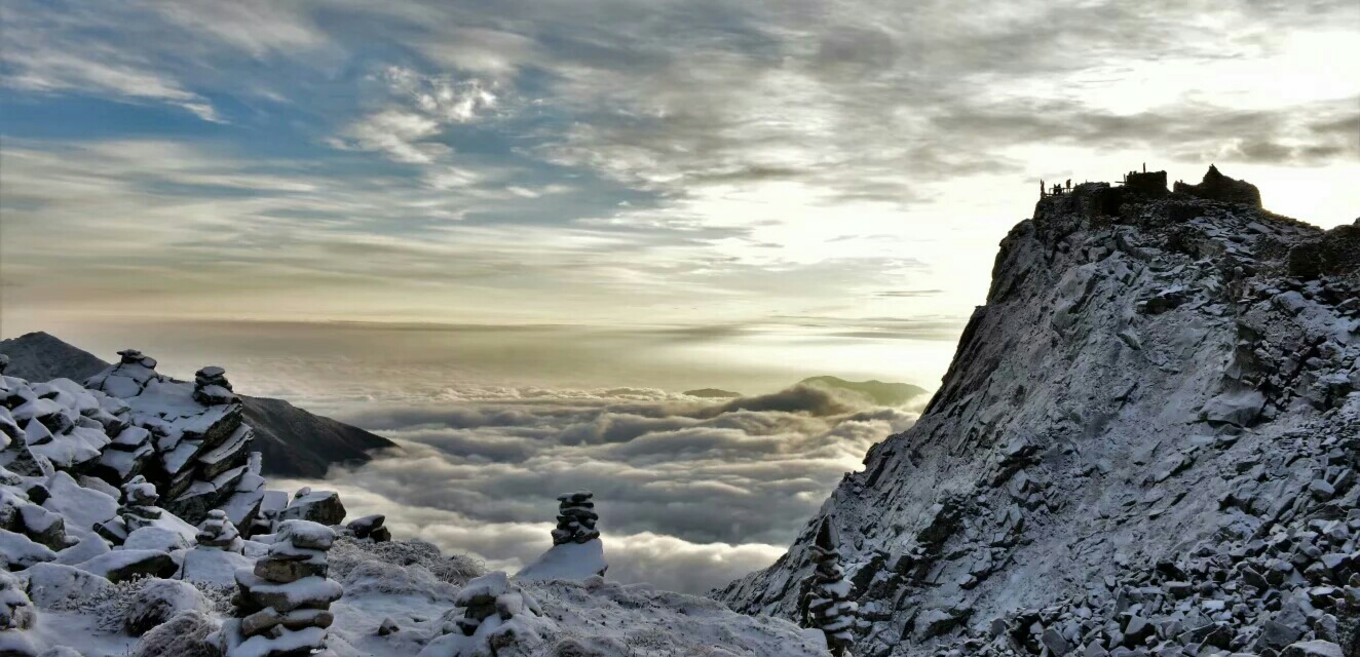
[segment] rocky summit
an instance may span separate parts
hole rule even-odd
[[[856,656],[1009,655],[1360,655],[1360,484],[1360,223],[1327,231],[1263,210],[1255,187],[1214,170],[1199,184],[1165,189],[1165,173],[1130,174],[1125,184],[1089,183],[1047,194],[1002,242],[986,303],[974,311],[941,386],[916,425],[871,449],[861,471],[847,476],[778,563],[714,593],[737,610],[795,618],[814,581],[817,529],[828,522],[841,537],[838,549],[858,606]]]

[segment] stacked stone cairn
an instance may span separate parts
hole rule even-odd
[[[584,491],[558,496],[559,504],[559,512],[557,516],[557,527],[551,533],[555,545],[574,543],[580,544],[599,538],[600,534],[596,527],[598,516],[594,510],[593,493]]]
[[[203,547],[214,548],[232,552],[241,552],[243,547],[239,532],[223,510],[215,509],[208,512],[208,516],[199,526],[199,531],[196,535],[196,544]]]
[[[162,517],[162,509],[157,506],[159,499],[155,486],[147,481],[145,477],[138,475],[124,484],[121,505],[118,510],[118,516],[97,525],[95,529],[98,534],[116,545],[121,545],[131,533],[139,529],[153,524]]]
[[[819,529],[816,541],[810,549],[812,561],[815,565],[809,589],[805,595],[805,622],[813,627],[822,631],[833,656],[840,657],[846,655],[854,643],[854,628],[858,604],[850,599],[853,589],[852,583],[845,579],[844,571],[840,563],[840,554],[836,547],[835,532],[827,517]]]
[[[216,366],[207,366],[197,371],[195,375],[195,386],[193,394],[193,398],[200,403],[211,406],[230,403],[237,400],[230,383],[225,376],[225,372],[223,368]]]
[[[327,553],[337,536],[331,529],[311,521],[289,520],[281,523],[267,554],[256,561],[253,569],[239,569],[236,574],[238,590],[235,600],[238,617],[224,624],[220,634],[220,645],[226,657],[299,657],[325,648],[327,629],[335,619],[328,607],[344,593],[340,584],[328,578]]]
[[[144,355],[140,350],[130,348],[116,352],[120,357],[120,364],[127,365],[140,365],[148,369],[153,370],[157,367],[158,361],[152,357]]]
[[[231,516],[238,525],[255,512],[259,496],[255,490],[240,490],[244,480],[251,478],[250,457],[254,430],[242,421],[244,409],[220,367],[210,366],[199,370],[192,385],[163,376],[155,371],[156,361],[131,348],[120,352],[121,361],[90,378],[85,386],[122,400],[126,405],[128,423],[140,428],[130,435],[122,448],[137,457],[115,457],[99,475],[114,484],[119,476],[144,473],[162,495],[164,508],[191,523],[201,522],[210,509],[230,507],[236,510]],[[143,431],[149,432],[149,453]],[[193,403],[176,403],[182,397]]]
[[[30,657],[38,654],[37,650],[25,632],[33,627],[37,620],[36,610],[21,584],[14,576],[6,572],[0,572],[0,654],[9,657]]]

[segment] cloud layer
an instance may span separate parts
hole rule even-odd
[[[702,399],[650,389],[575,390],[557,389],[468,390],[463,401],[437,406],[375,405],[339,417],[391,437],[401,446],[358,469],[335,472],[322,485],[339,489],[352,514],[382,512],[397,536],[418,536],[453,551],[473,553],[497,567],[514,570],[547,549],[558,494],[586,488],[596,494],[612,577],[625,581],[648,581],[669,589],[700,593],[775,560],[845,472],[857,469],[869,446],[912,424],[916,415],[903,409],[874,407],[864,398],[849,392],[799,385],[778,393],[739,400],[721,407]],[[304,482],[273,482],[296,487]]]

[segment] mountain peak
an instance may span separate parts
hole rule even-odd
[[[0,341],[0,352],[9,356],[10,362],[6,371],[9,375],[33,381],[46,381],[56,378],[69,378],[79,382],[105,369],[109,364],[90,353],[73,346],[46,332],[36,331],[14,338]]]
[[[1360,487],[1349,473],[1360,463],[1360,245],[1352,227],[1327,231],[1268,212],[1242,195],[1205,198],[1236,187],[1215,168],[1195,190],[1166,191],[1164,172],[1130,174],[1123,184],[1089,183],[1047,194],[1001,243],[986,304],[974,311],[943,382],[916,425],[871,448],[862,471],[849,474],[776,565],[733,583],[717,595],[739,610],[795,617],[821,522],[836,524],[845,568],[856,588],[861,614],[856,654],[873,657],[933,655],[947,647],[975,646],[964,654],[1059,654],[1089,639],[1086,627],[1122,626],[1135,593],[1173,580],[1169,573],[1198,573],[1214,590],[1193,595],[1221,600],[1257,588],[1241,580],[1243,568],[1262,573],[1274,554],[1245,547],[1266,536],[1295,536],[1360,506]],[[1230,620],[1224,640],[1247,648],[1271,622],[1306,636],[1318,632],[1292,602],[1268,610],[1255,600],[1295,600],[1308,581],[1301,577],[1254,594]],[[1143,601],[1140,620],[1151,626],[1172,622],[1176,604]],[[1189,629],[1215,621],[1197,616],[1177,621]],[[1119,643],[1100,637],[1101,654]]]

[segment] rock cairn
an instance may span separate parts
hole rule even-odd
[[[34,606],[17,579],[7,572],[0,572],[0,655],[16,657],[29,657],[39,654],[25,632],[36,624],[37,614]]]
[[[242,542],[237,529],[227,516],[226,511],[215,509],[208,512],[208,516],[199,526],[199,530],[195,538],[198,546],[219,549],[239,553],[242,549]]]
[[[557,516],[557,528],[551,532],[554,545],[561,545],[569,543],[585,543],[601,536],[595,527],[599,517],[594,510],[593,493],[583,491],[559,496],[559,512]]]
[[[149,356],[144,355],[140,350],[129,348],[116,352],[120,357],[120,364],[127,365],[140,365],[148,369],[154,370],[158,364],[157,360]]]
[[[833,656],[843,657],[854,644],[854,629],[857,607],[857,603],[849,599],[854,589],[851,584],[844,576],[844,570],[840,564],[841,555],[835,546],[835,533],[828,519],[824,519],[815,544],[810,547],[811,556],[815,570],[810,578],[810,588],[805,595],[806,610],[805,623],[822,631]]]
[[[256,561],[253,569],[240,569],[236,574],[238,590],[235,600],[238,617],[223,625],[221,645],[227,657],[292,657],[325,648],[326,630],[335,619],[328,607],[344,593],[339,583],[327,578],[328,568],[327,553],[335,539],[335,533],[325,526],[302,520],[289,520],[281,523],[267,554]]]
[[[138,475],[124,484],[122,491],[122,501],[118,511],[118,516],[95,527],[97,533],[116,545],[123,543],[131,533],[143,527],[152,525],[162,517],[162,510],[157,505],[159,497],[155,486],[147,481],[145,477]]]
[[[508,654],[507,650],[513,646],[525,654],[542,645],[544,632],[547,626],[541,609],[535,600],[512,583],[504,572],[494,572],[469,581],[455,599],[455,606],[441,618],[440,633],[419,653],[419,657],[472,657],[489,654]]]
[[[225,376],[225,370],[218,366],[207,366],[197,371],[195,375],[195,386],[192,398],[205,405],[217,405],[230,403],[237,400],[230,383]]]

